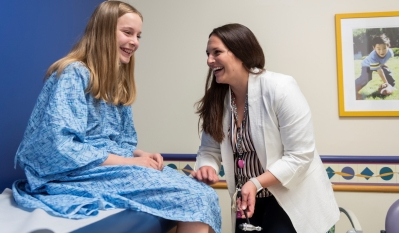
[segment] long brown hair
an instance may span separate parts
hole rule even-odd
[[[114,104],[130,105],[134,102],[136,95],[136,88],[134,76],[134,53],[128,64],[120,64],[118,54],[118,49],[116,37],[117,24],[118,18],[127,13],[134,13],[138,15],[143,19],[141,13],[132,6],[126,3],[118,1],[105,1],[96,8],[87,25],[83,36],[67,55],[54,63],[49,68],[46,73],[46,79],[54,72],[57,72],[57,77],[59,77],[66,66],[73,62],[78,61],[82,62],[90,71],[90,81],[86,91],[91,93],[97,99],[101,99]]]
[[[249,73],[260,73],[264,71],[265,59],[263,51],[255,36],[250,29],[240,24],[226,24],[226,25],[213,29],[209,36],[217,36],[230,51],[243,63],[244,67]],[[221,143],[224,137],[223,127],[224,101],[229,89],[229,84],[220,84],[216,82],[216,78],[209,67],[205,88],[205,94],[200,101],[196,102],[197,109],[196,113],[199,114],[199,125],[202,120],[201,129],[213,137],[215,141]],[[251,71],[252,68],[259,68],[258,72]]]

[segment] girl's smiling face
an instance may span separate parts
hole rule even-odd
[[[141,36],[142,20],[138,14],[132,13],[127,13],[118,18],[116,36],[119,54],[119,58],[120,62],[125,64],[129,63],[130,59],[134,52],[138,49],[139,45],[139,40]]]
[[[244,67],[242,63],[224,44],[219,37],[213,35],[208,39],[207,50],[206,50],[208,57],[207,64],[213,71],[213,73],[216,78],[216,83],[232,84],[239,78],[240,78],[242,74],[246,74],[247,72]]]

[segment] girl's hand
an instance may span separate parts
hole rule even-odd
[[[219,179],[214,168],[210,166],[202,166],[201,168],[196,171],[192,171],[191,174],[194,178],[209,185],[213,184],[219,181]]]
[[[241,198],[237,198],[237,205],[242,214],[242,218],[246,218],[245,217],[243,210],[247,209],[247,214],[248,218],[252,217],[254,213],[255,207],[256,197],[257,191],[256,187],[253,182],[249,181],[242,186],[241,191]]]
[[[134,156],[135,157],[130,159],[135,159],[139,160],[140,164],[142,164],[141,166],[149,167],[162,171],[163,169],[163,157],[158,153],[152,153],[146,152],[140,150],[136,150],[133,152]]]
[[[135,150],[133,153],[134,157],[125,158],[125,157],[113,154],[109,154],[108,158],[103,162],[102,166],[117,165],[134,165],[146,167],[151,168],[162,171],[163,169],[163,157],[158,153],[150,153],[139,150]]]

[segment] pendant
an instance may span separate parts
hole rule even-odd
[[[242,217],[242,215],[240,211],[237,211],[236,213],[236,217],[237,219],[241,219]]]
[[[238,167],[242,169],[244,167],[245,163],[245,161],[241,159],[239,159],[238,162]]]

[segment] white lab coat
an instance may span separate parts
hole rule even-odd
[[[294,227],[298,233],[325,233],[338,221],[340,213],[334,195],[332,187],[319,155],[316,150],[310,109],[295,80],[289,76],[268,71],[256,75],[250,73],[248,83],[248,106],[251,135],[258,156],[264,170],[268,170],[282,183],[268,188],[291,219]],[[219,174],[221,159],[223,162],[228,190],[231,198],[235,191],[234,163],[231,145],[226,136],[220,145],[209,135],[203,132],[197,157],[196,170],[202,166],[212,166]],[[230,90],[226,96],[223,123],[223,129],[225,136],[227,133],[231,114],[230,103]],[[235,228],[235,214],[232,213],[233,232]]]

